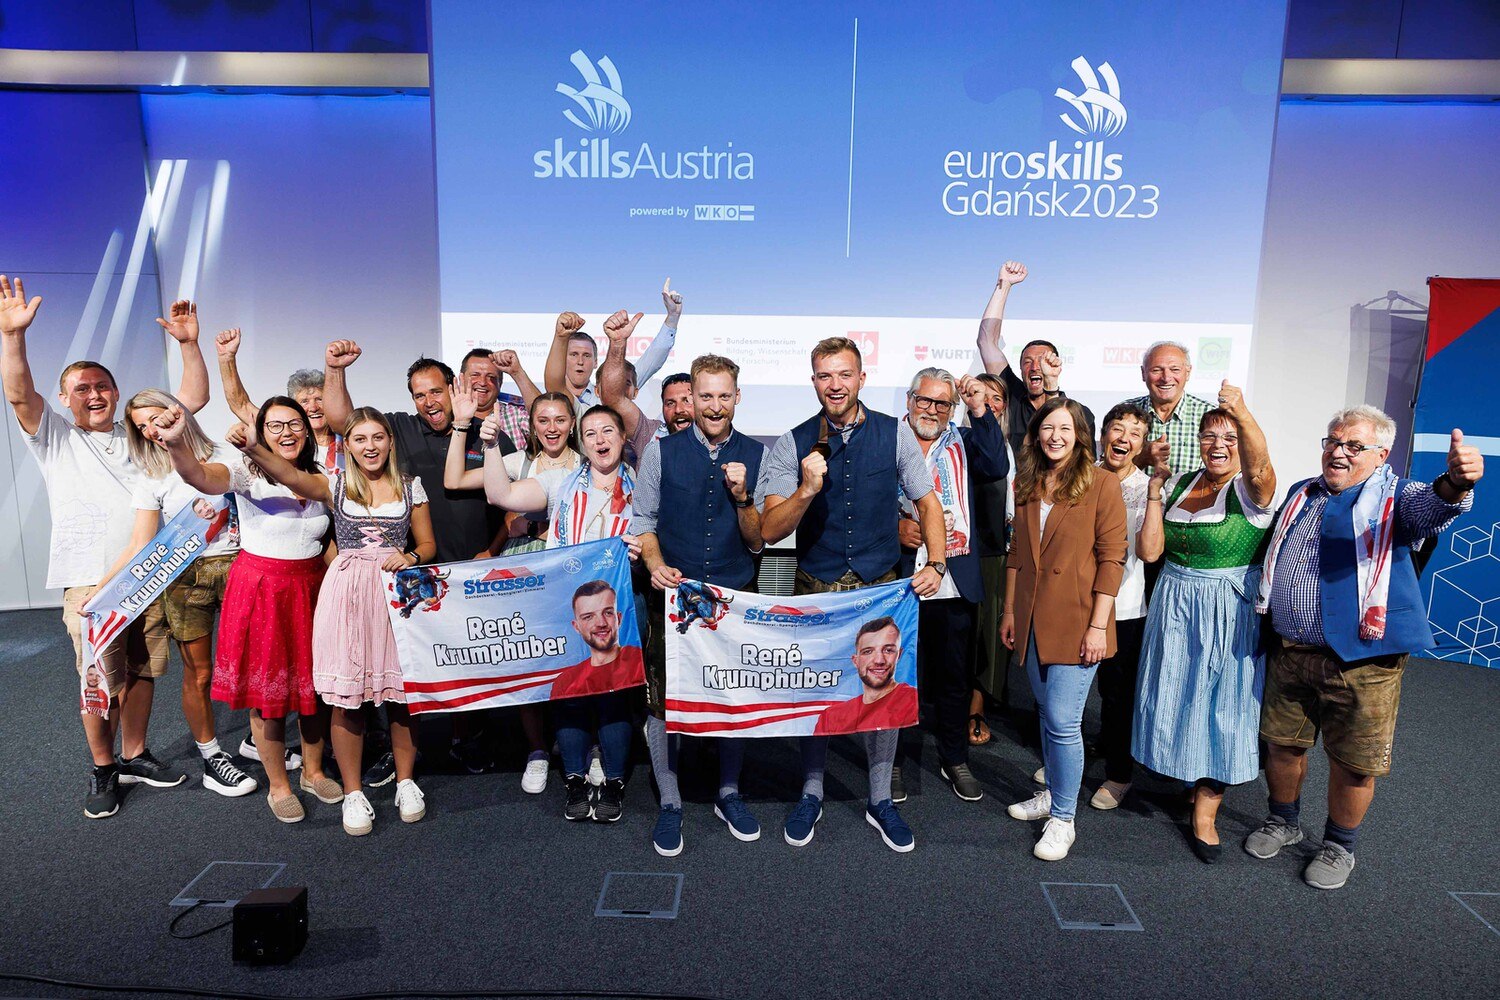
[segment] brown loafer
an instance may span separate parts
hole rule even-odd
[[[344,794],[341,785],[325,775],[314,780],[308,780],[305,770],[299,778],[299,787],[314,796],[320,801],[327,804],[337,804],[343,802]]]
[[[277,799],[274,792],[268,792],[267,800],[273,815],[282,823],[294,823],[302,821],[305,817],[305,811],[298,797],[294,794],[289,794]]]

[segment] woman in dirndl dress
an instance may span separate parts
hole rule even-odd
[[[1276,478],[1262,432],[1236,388],[1224,382],[1217,406],[1200,420],[1199,439],[1203,468],[1198,473],[1173,476],[1159,465],[1149,486],[1146,516],[1137,540],[1138,555],[1146,562],[1167,559],[1150,601],[1140,663],[1132,744],[1133,757],[1150,770],[1184,781],[1192,788],[1191,846],[1201,861],[1215,864],[1222,854],[1216,819],[1226,786],[1254,780],[1259,770],[1258,734],[1265,668],[1256,603],[1264,538],[1272,520]]]

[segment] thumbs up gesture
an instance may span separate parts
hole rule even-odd
[[[1470,490],[1483,476],[1483,458],[1478,448],[1463,443],[1463,432],[1459,429],[1454,429],[1451,434],[1451,440],[1448,454],[1446,475],[1453,484],[1461,490]]]
[[[1223,409],[1233,417],[1239,418],[1244,407],[1243,391],[1226,380],[1222,381],[1217,400],[1219,407]]]
[[[1170,457],[1170,445],[1164,432],[1160,437],[1147,443],[1142,454],[1142,465],[1147,468],[1151,468],[1160,471],[1168,468]]]

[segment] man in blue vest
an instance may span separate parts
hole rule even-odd
[[[897,419],[862,407],[857,396],[865,381],[859,347],[846,337],[821,340],[812,350],[812,382],[822,406],[820,413],[778,438],[767,456],[761,491],[765,501],[761,533],[772,544],[796,532],[796,594],[844,591],[896,580],[901,553],[897,530],[902,493],[913,504],[929,553],[946,550],[942,504],[934,493],[931,474],[914,436],[900,434]],[[900,730],[865,733],[871,785],[866,818],[893,851],[912,851],[915,840],[892,800],[891,781]],[[821,812],[827,737],[802,737],[801,750],[804,774],[803,795],[785,823],[784,837],[793,847],[810,844]],[[946,559],[933,559],[912,578],[911,588],[921,597],[936,593],[947,570]]]
[[[1275,633],[1268,661],[1260,731],[1270,750],[1265,768],[1270,795],[1270,816],[1244,843],[1246,852],[1263,860],[1304,839],[1299,823],[1300,791],[1306,772],[1306,754],[1321,731],[1329,763],[1328,812],[1322,847],[1303,871],[1304,882],[1317,889],[1340,889],[1353,871],[1358,829],[1373,798],[1375,778],[1389,774],[1402,674],[1407,655],[1434,645],[1412,558],[1412,546],[1448,528],[1461,512],[1472,507],[1472,490],[1483,474],[1483,457],[1454,429],[1445,472],[1432,484],[1401,479],[1385,464],[1396,430],[1393,420],[1373,406],[1356,406],[1335,414],[1322,441],[1322,477],[1295,485],[1277,516],[1263,574],[1259,610],[1268,614]]]
[[[966,376],[962,386],[947,370],[932,367],[916,373],[907,394],[908,413],[898,432],[914,439],[921,450],[944,515],[945,549],[939,556],[949,567],[936,593],[921,600],[918,651],[918,663],[925,700],[936,710],[931,720],[936,735],[941,774],[961,800],[977,801],[983,794],[968,765],[968,717],[972,682],[971,667],[978,605],[985,595],[977,555],[975,482],[1004,481],[1010,470],[1004,431],[986,404],[983,384]],[[931,559],[909,503],[904,501],[898,533],[903,551],[902,572],[908,576]],[[961,429],[952,419],[960,403],[960,389],[973,426]],[[899,764],[893,772],[893,802],[905,801],[905,791]]]
[[[733,417],[739,398],[737,363],[714,354],[695,358],[690,371],[695,418],[691,430],[651,440],[642,454],[633,499],[633,528],[642,545],[642,560],[656,592],[675,589],[685,578],[738,590],[754,589],[757,557],[763,546],[756,490],[767,448],[733,428]],[[652,621],[653,647],[647,659],[647,740],[661,799],[652,845],[660,855],[671,857],[682,853],[682,802],[676,775],[676,738],[666,735],[664,719],[665,665],[662,621]],[[738,793],[744,741],[720,739],[720,780],[714,813],[739,841],[757,841],[761,830]]]

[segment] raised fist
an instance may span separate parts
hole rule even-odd
[[[800,462],[801,476],[801,484],[799,488],[805,495],[811,496],[815,495],[821,491],[827,471],[827,463],[825,457],[816,451],[812,451]]]
[[[182,408],[175,405],[157,415],[152,422],[156,428],[159,439],[164,443],[169,445],[183,438],[186,432],[186,422]]]
[[[218,354],[220,358],[229,359],[235,357],[240,346],[241,340],[241,330],[237,328],[232,328],[220,332],[216,337],[215,341]]]
[[[959,394],[972,417],[977,419],[982,416],[986,408],[986,385],[970,375],[965,375],[960,378],[958,385]]]
[[[1027,276],[1028,272],[1026,266],[1018,261],[1006,261],[1000,269],[997,284],[1005,286],[1021,283]]]
[[[325,356],[325,362],[328,368],[343,369],[354,363],[360,356],[362,352],[357,343],[351,340],[336,340],[327,345]]]
[[[495,363],[502,373],[514,376],[521,371],[521,366],[517,352],[513,350],[503,350],[492,353],[492,357]]]
[[[252,439],[249,426],[241,422],[237,422],[229,428],[225,436],[226,442],[240,451],[248,451],[252,446]]]
[[[559,338],[566,338],[583,327],[585,321],[576,313],[566,310],[557,317],[555,328],[555,336]]]
[[[747,469],[743,463],[735,462],[722,465],[724,481],[731,495],[736,501],[743,502],[747,497],[746,485],[747,475]]]

